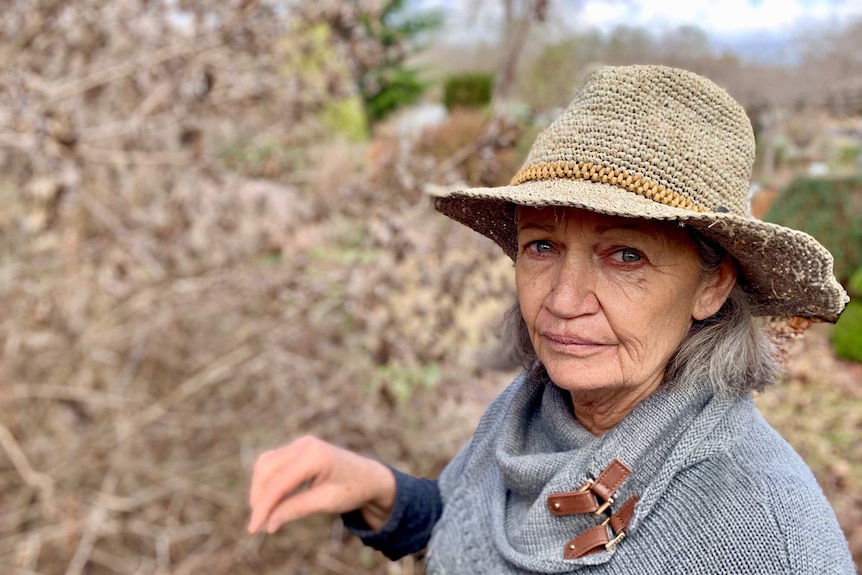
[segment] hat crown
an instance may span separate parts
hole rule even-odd
[[[748,209],[749,184],[755,153],[754,132],[743,108],[713,82],[687,71],[658,66],[602,68],[593,74],[569,107],[538,137],[525,164],[508,186],[454,190],[439,193],[434,205],[441,212],[492,239],[514,260],[519,252],[515,206],[566,206],[626,218],[675,221],[707,236],[734,257],[741,272],[737,281],[748,294],[754,315],[795,316],[835,322],[849,298],[833,274],[833,259],[827,250],[808,234],[752,218]]]
[[[586,166],[596,172],[634,177],[654,189],[660,185],[687,207],[706,212],[729,212],[748,216],[748,193],[755,153],[755,144],[752,126],[744,109],[712,81],[691,72],[662,66],[603,67],[592,74],[569,106],[536,140],[521,171],[512,184],[539,179],[560,166]]]

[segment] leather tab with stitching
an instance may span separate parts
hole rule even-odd
[[[548,509],[553,515],[560,516],[595,512],[599,506],[595,496],[590,490],[585,491],[554,493],[549,496],[547,502]]]
[[[577,491],[553,493],[547,498],[547,507],[554,516],[561,516],[597,512],[600,508],[600,504],[596,501],[597,496],[601,502],[608,502],[620,487],[632,473],[630,468],[615,458],[605,470],[601,472],[594,482],[586,484],[583,488]]]
[[[595,526],[584,531],[565,545],[564,552],[564,559],[576,559],[588,554],[607,549],[612,542],[609,532],[609,526],[615,538],[614,542],[625,535],[625,531],[634,514],[634,510],[639,498],[636,494],[630,497],[617,512],[612,515],[607,522]]]
[[[633,516],[635,507],[639,500],[638,494],[634,494],[623,504],[617,512],[612,515],[609,521],[610,526],[616,534],[624,532],[626,528]]]
[[[608,501],[631,474],[632,470],[618,459],[614,459],[608,466],[596,479],[591,489],[594,493],[604,501]]]
[[[564,559],[575,559],[599,550],[609,543],[609,539],[606,526],[602,525],[597,525],[586,530],[566,544],[564,551]]]

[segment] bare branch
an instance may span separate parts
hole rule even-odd
[[[0,423],[0,444],[7,453],[14,466],[25,483],[37,489],[40,493],[43,512],[46,517],[53,517],[56,511],[54,497],[55,487],[54,482],[50,476],[34,470],[26,456],[20,448],[13,435],[6,426]]]
[[[77,79],[51,89],[49,101],[55,101],[65,99],[86,92],[95,88],[121,79],[142,68],[150,68],[173,59],[193,55],[221,46],[224,42],[221,36],[216,33],[205,37],[197,38],[192,42],[176,46],[169,46],[150,53],[143,54],[139,58],[97,71],[83,78]]]

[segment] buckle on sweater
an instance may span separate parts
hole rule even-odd
[[[614,497],[610,497],[603,503],[594,511],[594,515],[598,516],[603,514],[614,502]],[[593,480],[589,479],[576,491],[579,493],[584,492],[591,489],[591,488],[595,483]]]
[[[620,486],[631,475],[631,470],[624,464],[618,460],[614,459],[603,472],[594,479],[588,479],[577,491],[550,493],[547,502],[548,509],[553,515],[560,516],[587,513],[592,513],[597,516],[603,515],[615,502],[615,495]]]
[[[576,559],[588,554],[604,550],[610,551],[621,541],[625,538],[628,526],[634,514],[635,507],[640,499],[635,493],[626,501],[618,511],[606,519],[600,524],[586,530],[567,543],[563,552],[564,559]]]
[[[613,530],[609,525],[611,518],[610,516],[603,521],[601,525],[607,529],[608,531],[610,541],[604,545],[606,550],[610,550],[614,548],[622,539],[624,539],[626,534],[625,531],[621,531],[614,536]],[[611,535],[614,538],[610,539]]]

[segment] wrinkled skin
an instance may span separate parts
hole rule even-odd
[[[571,208],[518,208],[518,252],[515,268],[519,303],[535,350],[553,382],[571,393],[578,420],[594,433],[604,433],[661,384],[668,363],[694,321],[710,317],[721,308],[736,280],[735,268],[728,258],[716,273],[704,277],[693,241],[684,230],[669,223],[620,218]]]

